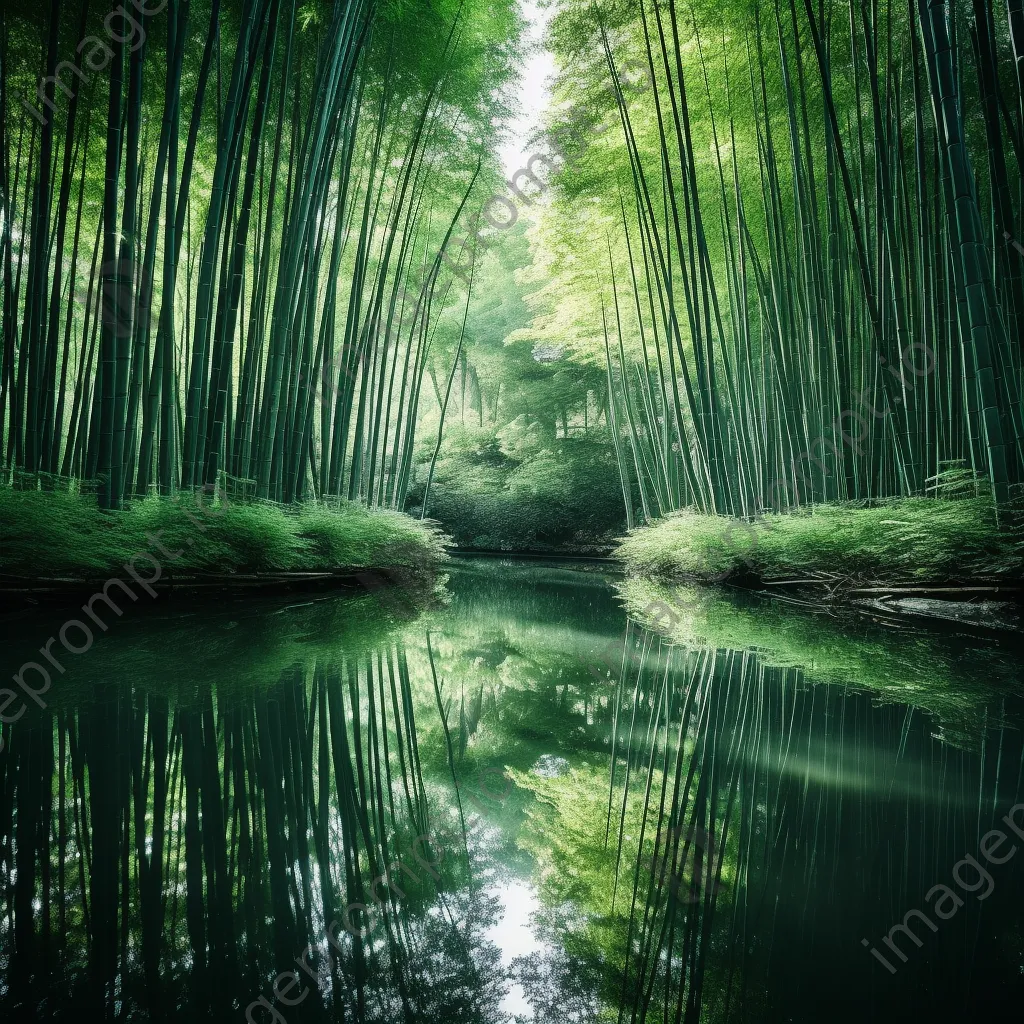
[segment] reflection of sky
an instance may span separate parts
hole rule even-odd
[[[546,948],[533,931],[532,920],[540,905],[532,887],[523,881],[512,879],[495,886],[489,890],[489,895],[500,900],[502,905],[502,914],[498,921],[485,931],[485,937],[500,949],[502,967],[509,968],[514,958],[542,952]],[[520,983],[513,983],[506,992],[502,1000],[500,1010],[522,1019],[532,1019],[533,1010]]]
[[[542,9],[535,0],[520,0],[523,15],[528,24],[524,39],[532,49],[523,63],[520,81],[513,92],[510,105],[513,113],[507,139],[498,149],[503,168],[509,176],[523,165],[533,149],[528,140],[539,125],[540,118],[549,101],[548,80],[555,70],[552,54],[541,46],[546,26],[551,14],[551,9]]]

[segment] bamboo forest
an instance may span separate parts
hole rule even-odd
[[[955,1024],[1018,1018],[1024,996],[1024,714],[1024,0],[0,0],[0,1021],[264,1024]]]

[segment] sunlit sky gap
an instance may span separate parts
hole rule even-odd
[[[523,65],[522,78],[513,99],[513,110],[517,111],[512,120],[507,140],[498,150],[505,173],[509,175],[522,166],[533,150],[529,140],[540,125],[540,120],[550,100],[550,81],[554,71],[553,55],[542,44],[552,11],[531,0],[521,3],[523,14],[529,25],[525,37],[531,49]]]

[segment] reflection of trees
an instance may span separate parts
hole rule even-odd
[[[480,935],[492,914],[483,898],[464,896],[467,880],[460,836],[429,844],[412,840],[431,831],[405,648],[393,645],[352,657],[321,657],[283,671],[275,684],[221,692],[207,684],[178,699],[124,682],[96,684],[73,708],[23,721],[8,733],[8,748],[0,762],[0,875],[4,888],[3,952],[10,957],[10,987],[0,1001],[4,1013],[19,1006],[49,1015],[84,1007],[92,1018],[139,1015],[161,1020],[177,1011],[199,1019],[241,1019],[247,1004],[270,991],[270,981],[311,944],[313,966],[322,976],[307,998],[287,1015],[309,1020],[319,1009],[340,1020],[496,1020],[504,976]],[[354,901],[371,907],[368,935],[366,915],[351,914],[352,932],[326,929]],[[443,853],[441,881],[435,885],[432,864]]]
[[[238,1020],[281,971],[296,970],[311,992],[286,1021],[497,1022],[506,973],[484,932],[496,916],[487,886],[510,873],[532,874],[542,904],[537,923],[546,948],[513,966],[539,1023],[889,1020],[928,1008],[934,1020],[1004,998],[1021,955],[1006,917],[1020,897],[1014,861],[998,869],[983,928],[973,901],[890,979],[858,943],[883,936],[1005,812],[1020,785],[1021,742],[995,698],[985,712],[989,726],[951,745],[925,713],[830,686],[811,686],[798,670],[766,667],[753,653],[683,650],[630,628],[622,673],[603,684],[587,672],[588,659],[622,628],[606,591],[551,576],[518,579],[502,567],[501,576],[461,581],[443,620],[407,628],[399,645],[374,615],[324,603],[276,616],[217,620],[129,623],[66,689],[53,686],[51,710],[6,727],[0,767],[0,1020],[22,1007],[47,1020],[71,1015]],[[452,761],[470,831],[473,885],[459,836],[445,840],[439,883],[416,858],[415,835],[456,820]],[[340,952],[326,939],[326,928],[353,900],[373,906],[372,884],[390,864],[392,886],[378,880],[376,925],[365,939],[334,929]],[[507,766],[518,787],[502,804],[499,772]],[[316,991],[294,961],[309,946]],[[439,695],[452,747],[436,712]]]
[[[523,959],[514,968],[542,1022],[596,1021],[662,1022],[812,1020],[829,1019],[902,1019],[916,1006],[943,1012],[968,1000],[999,1001],[998,988],[979,989],[979,974],[1002,980],[1015,975],[1011,919],[980,931],[976,901],[933,935],[923,929],[928,945],[893,977],[881,970],[859,944],[864,935],[877,944],[911,907],[922,907],[929,886],[949,879],[952,865],[1007,811],[1020,787],[1021,744],[1018,732],[1005,725],[1001,701],[990,709],[989,725],[966,750],[943,742],[929,717],[900,705],[880,705],[838,686],[808,686],[799,670],[767,667],[753,653],[672,649],[643,634],[611,700],[614,716],[610,778],[594,769],[576,768],[559,779],[515,776],[538,795],[538,810],[523,840],[538,858],[544,929],[551,948],[542,961]],[[1021,886],[1007,870],[998,883],[1011,905]],[[984,906],[984,913],[1005,917],[1006,901]]]

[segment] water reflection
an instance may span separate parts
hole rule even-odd
[[[991,642],[962,640],[957,679],[972,695],[950,718],[947,638],[911,632],[915,657],[932,657],[943,693],[903,690],[898,701],[867,676],[821,681],[769,652],[669,642],[629,624],[607,579],[590,574],[489,564],[456,571],[446,606],[422,610],[370,599],[334,598],[291,607],[248,604],[126,619],[54,687],[51,705],[4,727],[0,771],[0,1011],[7,1018],[302,1021],[571,1022],[901,1020],[912,1011],[943,1020],[977,1019],[1021,994],[1020,857],[991,864],[979,854],[982,835],[995,828],[1024,843],[1001,819],[1021,797],[1022,749],[1016,655]],[[818,661],[860,642],[898,664],[904,636],[871,632],[835,636],[818,626]],[[6,624],[4,662],[22,663],[33,632],[53,633],[37,616]],[[591,671],[595,653],[621,637],[621,666],[602,681]],[[944,919],[924,895],[943,883],[962,903]],[[989,883],[963,869],[953,872],[966,853],[988,872]],[[911,933],[889,930],[918,908],[936,929],[911,916]],[[750,609],[715,613],[736,628]],[[969,676],[972,655],[985,677]]]

